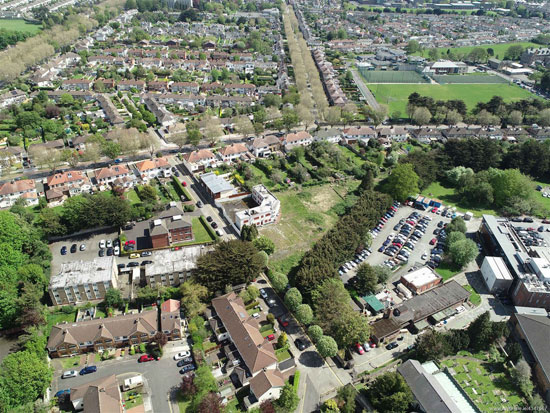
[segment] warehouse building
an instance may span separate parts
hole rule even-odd
[[[504,261],[501,257],[496,257],[486,256],[481,267],[481,273],[489,291],[494,294],[507,293],[512,284],[513,278]]]
[[[426,266],[419,269],[406,274],[402,276],[400,280],[402,284],[415,294],[420,294],[440,284],[443,279],[429,267]]]

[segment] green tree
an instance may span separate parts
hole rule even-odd
[[[253,225],[243,225],[242,229],[241,230],[241,239],[244,241],[253,241],[257,238],[259,234],[257,228],[255,224],[251,224]]]
[[[284,332],[283,332],[279,335],[278,339],[277,344],[279,348],[285,348],[288,344],[288,337],[286,333]]]
[[[273,272],[271,275],[270,280],[273,287],[278,293],[283,292],[288,284],[288,277],[284,274],[277,272]]]
[[[446,232],[449,233],[457,231],[462,233],[465,234],[467,229],[466,224],[463,218],[461,217],[456,217],[451,220],[451,222],[447,225],[446,230]]]
[[[429,328],[427,331],[416,339],[416,356],[420,361],[424,361],[438,359],[450,353],[450,348],[444,334]]]
[[[355,413],[356,404],[355,400],[357,396],[357,391],[352,384],[348,384],[338,389],[337,397],[340,402],[341,406],[341,413]]]
[[[202,255],[197,259],[196,278],[199,284],[206,286],[209,291],[223,291],[226,285],[234,285],[244,283],[248,283],[253,279],[257,278],[264,267],[264,263],[257,250],[252,243],[236,240],[230,241],[222,241],[215,246],[213,251]]]
[[[475,47],[468,55],[468,60],[474,63],[483,63],[487,61],[488,55],[486,50],[482,48],[478,47]]]
[[[287,291],[284,297],[284,302],[286,306],[290,311],[294,312],[302,302],[302,296],[300,292],[297,288],[293,287]]]
[[[308,304],[299,304],[296,310],[296,317],[299,322],[305,325],[309,325],[312,322],[313,318],[313,312],[311,308]]]
[[[392,273],[390,269],[387,266],[383,265],[380,265],[373,267],[374,272],[377,278],[377,282],[380,284],[384,283],[388,280]]]
[[[324,335],[317,341],[316,345],[319,355],[323,358],[332,357],[336,355],[338,351],[338,346],[334,338]]]
[[[282,121],[288,133],[294,127],[298,125],[299,120],[298,116],[296,112],[286,107],[283,111],[282,117]]]
[[[464,239],[466,240],[457,241],[449,246],[449,254],[454,264],[461,268],[473,261],[478,254],[478,250],[477,246],[475,242],[469,239]]]
[[[323,331],[322,328],[317,325],[311,325],[308,329],[308,334],[313,342],[316,344],[323,335]]]
[[[123,304],[123,301],[120,290],[112,288],[110,288],[106,291],[104,301],[106,307],[117,308],[121,308]]]
[[[321,409],[321,412],[326,413],[340,413],[340,410],[335,400],[334,399],[330,399],[326,401],[325,401]]]
[[[187,143],[196,148],[199,144],[202,138],[202,136],[199,130],[197,129],[192,129],[187,131]]]
[[[280,395],[278,400],[274,403],[278,412],[287,413],[291,413],[295,411],[298,405],[299,401],[299,397],[294,391],[293,387],[288,381],[283,388]]]
[[[413,400],[412,393],[404,379],[398,372],[388,372],[377,377],[374,382],[367,390],[368,397],[375,409],[382,412],[407,412]]]
[[[265,236],[260,236],[260,237],[253,240],[253,243],[258,250],[263,251],[264,251],[269,255],[273,254],[275,250],[275,245],[273,241],[267,237]]]
[[[370,294],[375,292],[378,281],[378,278],[374,271],[373,267],[367,263],[362,263],[358,269],[355,277],[352,277],[349,281],[350,286],[354,288],[358,295],[363,296]]]
[[[405,51],[409,54],[413,54],[419,51],[420,51],[421,47],[418,41],[414,40],[410,40],[405,48]]]
[[[524,396],[528,399],[532,398],[534,387],[533,383],[531,379],[531,369],[528,363],[522,358],[516,363],[515,368],[511,370],[511,375],[512,379],[520,389]]]
[[[39,355],[27,350],[12,353],[5,357],[1,365],[0,372],[0,409],[3,411],[9,411],[13,408],[32,402],[44,394],[50,383],[53,377],[51,368],[47,364],[44,355]]]
[[[524,50],[523,46],[521,45],[512,45],[510,46],[509,46],[505,54],[504,58],[508,60],[519,60]]]
[[[513,169],[501,170],[493,168],[489,170],[489,181],[493,189],[494,197],[494,202],[497,207],[504,207],[512,198],[516,197],[524,199],[530,199],[532,184],[529,178],[521,173],[518,169]]]
[[[104,155],[111,159],[115,159],[116,158],[122,153],[121,149],[120,144],[119,144],[115,142],[106,142],[102,147],[102,151]]]
[[[466,239],[466,235],[461,232],[457,231],[454,231],[449,233],[445,242],[445,248],[448,252],[450,246],[456,242],[461,241]]]
[[[412,113],[412,119],[416,124],[421,125],[425,125],[429,123],[432,117],[431,113],[428,108],[424,107],[415,107]]]
[[[208,289],[192,280],[188,280],[183,283],[179,287],[181,295],[181,305],[185,312],[185,316],[189,319],[203,313],[206,307],[205,302],[209,295]]]
[[[414,195],[419,192],[418,184],[419,178],[415,172],[411,164],[398,164],[392,171],[390,175],[387,179],[386,188],[386,192],[390,194],[394,198],[402,202],[406,200],[409,196]]]

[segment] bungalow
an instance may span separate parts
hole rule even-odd
[[[218,161],[216,157],[210,150],[206,149],[200,149],[183,155],[183,163],[191,173],[197,172],[201,172],[208,168],[217,166]]]
[[[147,181],[156,177],[171,177],[171,170],[170,165],[164,156],[160,158],[155,158],[151,160],[146,160],[136,163],[134,166],[142,180]]]
[[[116,186],[120,186],[126,188],[130,188],[134,185],[135,181],[135,177],[126,166],[122,165],[116,165],[99,169],[94,171],[95,179],[98,185],[105,186],[109,185]]]
[[[299,146],[309,146],[313,141],[312,136],[306,131],[299,131],[301,132],[287,134],[286,136],[282,138],[281,143],[284,148],[285,152],[289,152],[293,148]]]
[[[61,89],[66,90],[90,90],[93,83],[94,82],[88,79],[67,79],[62,82]]]
[[[334,128],[324,128],[318,132],[314,138],[315,141],[327,141],[331,143],[338,143],[341,141],[342,137],[342,131],[338,129]]]
[[[248,150],[246,146],[242,143],[234,143],[230,145],[223,148],[218,152],[218,156],[223,162],[228,163],[241,159],[250,160],[250,155]]]
[[[367,126],[362,126],[360,127],[353,127],[347,128],[343,130],[343,137],[347,144],[348,143],[362,142],[366,144],[370,139],[374,139],[378,136],[375,130]]]
[[[12,181],[0,184],[0,208],[8,208],[15,204],[16,200],[20,198],[25,200],[27,205],[37,205],[39,201],[34,179],[25,179],[24,180]]]
[[[248,143],[248,149],[252,152],[255,157],[267,157],[279,149],[280,145],[279,139],[273,135],[267,135],[267,136],[255,138],[253,141]]]
[[[145,82],[140,80],[122,80],[117,83],[117,90],[122,91],[128,91],[132,89],[133,88],[137,89],[139,91],[144,91],[145,89]]]

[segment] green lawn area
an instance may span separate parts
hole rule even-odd
[[[127,411],[128,410],[132,408],[143,404],[143,398],[140,392],[133,392],[131,391],[127,393],[123,393],[126,400],[124,404]],[[128,400],[129,397],[132,397],[132,399]]]
[[[197,243],[201,243],[210,242],[214,240],[210,235],[205,227],[198,217],[194,217],[192,220],[192,229],[194,237],[194,241],[193,242]]]
[[[276,351],[276,354],[278,362],[281,362],[290,358],[291,356],[288,350],[285,349],[281,351]]]
[[[29,23],[22,19],[0,19],[0,29],[4,29],[8,30],[19,31],[28,33],[35,34],[41,30],[42,26],[38,24],[33,24]]]
[[[442,277],[443,281],[443,282],[455,276],[460,270],[453,266],[452,266],[444,261],[442,261],[440,266],[434,270]]]
[[[360,157],[353,152],[348,148],[344,146],[340,146],[339,148],[342,152],[344,154],[349,157],[356,166],[362,166],[365,161]]]
[[[470,301],[473,305],[478,306],[480,303],[481,305],[481,298],[479,294],[469,285],[464,285],[463,288],[470,292]]]
[[[62,359],[62,366],[64,370],[79,370],[80,366],[79,363],[80,359],[80,355],[76,355],[78,356],[74,356]]]
[[[491,214],[496,215],[495,211],[491,209],[482,209],[469,207],[462,202],[455,193],[455,189],[444,186],[438,182],[434,182],[429,187],[422,191],[422,195],[436,198],[443,201],[444,205],[456,207],[458,211],[464,213],[469,211],[473,213],[475,217],[480,217],[484,214]]]
[[[542,191],[536,191],[536,188],[535,191],[535,196],[534,198],[539,201],[539,203],[548,211],[546,212],[550,211],[550,198],[543,197],[542,195]],[[542,182],[536,181],[534,181],[534,182],[535,189],[537,185],[543,186],[541,187],[546,188],[550,187],[550,184]]]
[[[74,321],[76,317],[76,310],[74,313],[68,314],[67,314],[60,311],[58,312],[50,313],[46,316],[47,328],[47,332],[51,331],[52,326],[65,321],[68,322],[74,322]]]
[[[191,401],[184,398],[183,394],[180,393],[182,392],[178,392],[177,399],[177,401],[179,409],[179,413],[188,413],[187,410],[190,407]]]
[[[502,408],[504,405],[511,410],[515,410],[515,407],[519,407],[522,400],[513,384],[508,377],[503,368],[503,363],[499,362],[493,363],[481,360],[476,361],[463,358],[445,360],[441,364],[452,369],[454,374],[452,374],[462,388],[474,402],[481,411],[494,411]]]
[[[262,331],[261,333],[264,338],[271,334],[275,334],[274,333],[273,329],[269,329],[265,331]]]
[[[408,98],[411,93],[416,92],[423,96],[429,96],[437,100],[444,100],[459,99],[463,100],[469,109],[473,109],[478,102],[487,102],[494,96],[500,96],[507,102],[535,97],[530,92],[515,85],[505,84],[448,84],[444,85],[430,84],[371,84],[367,85],[378,102],[389,105],[389,113],[400,112],[402,116],[406,116],[406,109]]]
[[[337,221],[337,215],[330,209],[342,200],[341,196],[348,194],[350,187],[350,182],[332,186],[328,184],[305,188],[300,191],[293,189],[277,192],[276,196],[280,200],[282,215],[279,223],[259,229],[261,235],[267,236],[275,242],[275,252],[270,259],[273,269],[281,270],[286,269],[285,273],[300,260],[303,253],[309,249],[313,243],[319,239]]]
[[[442,58],[444,58],[447,53],[447,50],[450,49],[453,53],[458,54],[468,54],[475,48],[481,48],[485,49],[492,48],[494,52],[494,57],[503,60],[508,48],[513,45],[520,45],[525,48],[534,47],[539,48],[542,46],[531,42],[511,42],[513,43],[490,44],[474,46],[455,47],[447,48],[438,48],[438,51],[443,55]],[[427,51],[424,51],[423,55],[427,57],[428,55]],[[421,51],[413,54],[416,55],[422,55]]]
[[[141,200],[138,195],[134,188],[132,189],[126,193],[126,197],[130,202],[132,205],[141,203]]]

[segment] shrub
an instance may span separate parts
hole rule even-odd
[[[63,306],[61,310],[64,314],[71,314],[75,312],[76,310],[76,308],[72,306]]]

